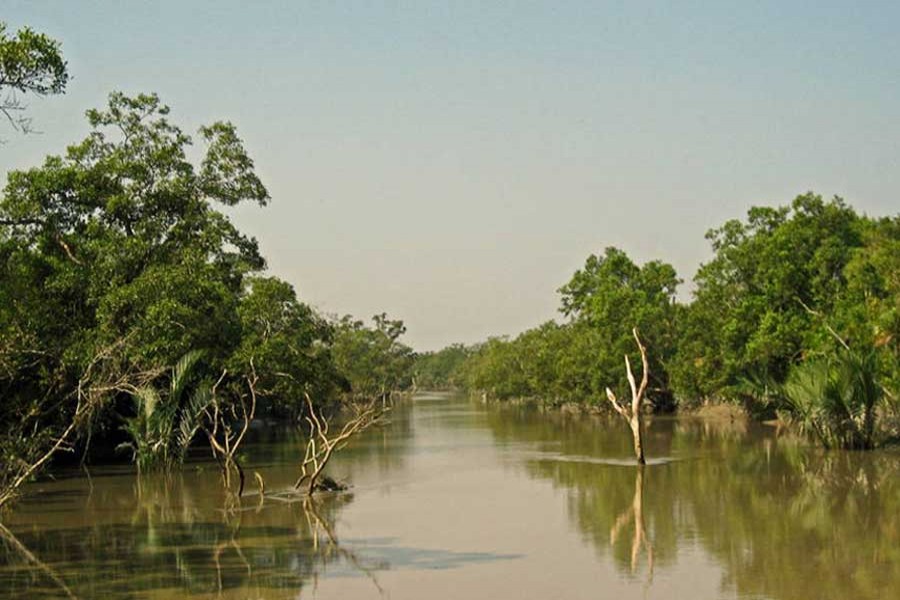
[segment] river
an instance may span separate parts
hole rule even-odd
[[[334,458],[330,473],[353,484],[350,493],[325,495],[310,503],[285,492],[296,477],[303,440],[288,431],[261,427],[245,451],[248,472],[257,471],[267,483],[261,498],[251,477],[241,506],[226,506],[214,462],[195,456],[178,475],[136,477],[131,468],[115,466],[66,471],[31,485],[28,496],[4,521],[23,547],[0,544],[0,598],[214,598],[569,599],[589,598],[644,599],[880,599],[900,597],[900,460],[897,451],[825,453],[774,427],[736,421],[706,421],[695,418],[653,418],[645,435],[649,465],[638,470],[631,455],[630,431],[622,420],[490,406],[447,394],[422,394],[395,407],[388,425],[371,430]]]

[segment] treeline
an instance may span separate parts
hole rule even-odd
[[[447,390],[465,387],[466,383],[461,367],[473,353],[473,349],[462,344],[453,344],[439,351],[421,352],[416,355],[412,371],[416,387],[431,390]]]
[[[797,197],[788,207],[751,207],[745,220],[732,220],[706,234],[715,256],[695,274],[693,297],[689,303],[678,302],[676,294],[681,281],[672,266],[657,260],[638,265],[621,250],[608,247],[602,255],[592,255],[559,291],[563,322],[550,321],[512,338],[493,338],[470,348],[454,346],[433,354],[419,364],[419,371],[437,375],[437,385],[459,385],[497,399],[536,398],[551,402],[605,403],[603,390],[608,385],[626,397],[622,355],[631,354],[632,364],[638,364],[630,328],[637,326],[651,353],[649,399],[658,411],[713,401],[740,402],[755,412],[789,408],[813,413],[821,407],[801,405],[798,389],[816,368],[824,373],[822,386],[839,379],[843,370],[849,379],[867,369],[877,389],[868,391],[876,405],[896,407],[900,370],[900,217],[873,218],[860,214],[838,197],[828,201],[811,193]],[[867,408],[840,398],[842,391],[821,389],[806,395],[834,396],[831,409],[864,429]],[[865,384],[844,381],[844,387]]]
[[[25,472],[14,466],[33,464],[62,439],[58,449],[110,448],[121,442],[131,450],[156,449],[160,455],[172,456],[180,426],[188,444],[197,430],[190,390],[206,390],[204,410],[220,413],[233,415],[228,427],[241,427],[250,393],[256,415],[296,419],[307,407],[306,394],[318,408],[361,397],[385,397],[412,384],[408,373],[413,351],[398,340],[405,330],[403,323],[378,314],[370,326],[351,318],[327,319],[300,300],[291,285],[265,273],[266,263],[257,242],[234,226],[225,209],[247,203],[265,206],[270,198],[232,124],[221,121],[199,129],[204,148],[195,162],[190,137],[168,119],[169,109],[154,95],[127,96],[113,93],[106,109],[87,111],[91,132],[61,155],[48,157],[40,167],[10,172],[0,200],[0,404],[0,489]]]

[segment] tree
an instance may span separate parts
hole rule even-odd
[[[391,392],[409,386],[413,352],[398,339],[406,330],[402,322],[377,314],[371,329],[347,317],[334,327],[299,300],[290,284],[261,274],[266,265],[255,240],[239,232],[221,208],[249,202],[265,206],[270,198],[232,124],[220,122],[199,129],[206,148],[197,161],[189,160],[190,137],[168,120],[169,110],[155,95],[127,96],[114,92],[105,109],[86,112],[92,132],[61,156],[49,156],[41,167],[10,173],[0,201],[0,467],[0,503],[59,449],[72,449],[80,436],[89,441],[94,430],[109,438],[124,429],[139,468],[178,466],[193,438],[204,433],[221,467],[228,490],[237,472],[239,497],[245,475],[236,454],[258,410],[273,415],[315,415],[314,421],[339,412],[337,391],[352,391],[349,407],[379,399],[382,412]],[[343,444],[343,438],[332,446],[310,431],[328,450],[320,465]],[[356,415],[371,424],[369,410]],[[37,431],[26,448],[21,442]]]
[[[562,304],[561,311],[574,322],[587,325],[578,332],[591,337],[595,361],[593,368],[600,380],[606,382],[613,380],[619,368],[621,357],[632,349],[632,326],[636,326],[656,350],[651,367],[652,376],[649,399],[657,409],[670,409],[675,406],[668,378],[667,361],[675,354],[676,344],[675,323],[680,311],[675,301],[675,293],[680,282],[673,267],[660,261],[650,261],[639,267],[621,249],[607,248],[602,256],[592,255],[587,259],[584,268],[576,272],[568,283],[560,288]]]
[[[332,430],[332,419],[321,409],[316,407],[309,394],[305,394],[307,413],[303,416],[308,428],[304,457],[300,466],[301,474],[294,486],[296,490],[305,485],[308,497],[318,491],[338,491],[346,489],[346,485],[340,483],[324,475],[325,468],[335,452],[345,447],[353,437],[381,421],[390,409],[378,398],[371,398],[365,401],[353,400],[347,403],[352,412],[344,421],[340,429]]]
[[[29,397],[66,397],[97,350],[125,338],[124,360],[141,372],[170,367],[191,350],[206,349],[209,361],[223,360],[235,347],[240,331],[236,309],[244,275],[265,266],[254,240],[243,236],[214,205],[251,201],[263,204],[269,199],[230,124],[218,124],[201,130],[209,145],[198,170],[186,158],[189,138],[167,120],[168,109],[153,94],[130,97],[113,93],[107,111],[87,111],[93,132],[83,141],[70,147],[65,156],[50,156],[41,167],[9,173],[0,206],[0,289],[5,301],[0,309],[0,346],[6,371],[0,374],[0,385],[6,402],[26,402]]]
[[[101,349],[92,358],[69,396],[57,399],[44,396],[31,399],[26,403],[4,403],[3,420],[0,424],[0,494],[0,511],[17,498],[22,485],[41,472],[58,453],[72,451],[77,438],[90,423],[93,417],[117,394],[127,394],[155,378],[157,372],[139,372],[122,365],[122,350],[126,340],[120,340],[109,346]],[[47,416],[48,411],[54,413],[53,418]]]
[[[335,323],[334,340],[332,350],[337,369],[345,379],[348,390],[358,399],[378,397],[386,401],[394,392],[406,389],[412,384],[412,370],[414,357],[413,350],[398,340],[407,331],[402,321],[388,319],[385,313],[373,316],[374,327],[366,327],[363,322],[346,316]]]
[[[621,356],[632,351],[632,333],[626,324],[635,323],[659,351],[653,356],[646,396],[658,411],[675,408],[665,365],[676,348],[675,325],[681,309],[675,302],[675,293],[679,281],[673,267],[660,261],[651,261],[641,266],[637,265],[623,251],[608,247],[602,256],[592,255],[561,289],[561,311],[568,319],[567,323],[548,322],[522,333],[514,339],[493,338],[473,350],[458,370],[467,387],[497,398],[533,398],[556,404],[567,402],[598,403],[609,382],[618,379]],[[621,393],[626,389],[616,385],[616,392]]]
[[[877,365],[875,353],[871,351],[864,354],[857,353],[848,347],[832,356],[814,358],[792,368],[784,385],[774,387],[781,407],[785,409],[790,420],[797,424],[801,430],[812,433],[825,448],[870,449],[875,448],[875,411],[883,397],[883,389],[877,380]]]
[[[237,308],[241,331],[241,342],[227,363],[232,372],[250,372],[251,361],[259,378],[258,387],[262,403],[260,410],[274,416],[298,417],[304,410],[303,396],[308,393],[323,403],[329,402],[341,386],[340,375],[333,360],[331,347],[334,335],[332,326],[307,305],[299,301],[291,285],[276,278],[255,276],[246,278],[246,288]]]
[[[115,360],[103,360],[106,401],[123,400],[152,382],[189,352],[205,350],[199,376],[219,373],[240,342],[241,324],[238,310],[246,276],[265,267],[254,240],[241,234],[215,204],[230,206],[247,201],[265,205],[269,198],[231,124],[219,123],[200,129],[208,148],[196,167],[186,156],[190,138],[166,119],[169,111],[155,95],[126,96],[112,93],[107,109],[87,111],[92,131],[86,139],[69,147],[64,156],[49,156],[41,167],[10,173],[0,203],[0,387],[3,409],[0,419],[0,438],[20,439],[24,427],[36,426],[54,440],[69,428],[87,375],[105,348],[116,347]],[[79,419],[79,427],[97,424],[107,431],[118,426],[116,412],[92,403],[91,420]],[[179,410],[163,395],[160,415]],[[138,415],[131,407],[125,416]]]
[[[738,386],[743,378],[754,377],[783,382],[791,366],[801,361],[806,353],[832,348],[834,343],[806,307],[820,314],[832,314],[847,285],[845,269],[863,242],[864,221],[839,197],[827,202],[812,193],[797,197],[789,208],[752,207],[745,222],[733,220],[707,233],[716,257],[701,267],[695,277],[696,290],[694,300],[681,321],[678,353],[671,365],[675,389],[686,398],[734,398],[739,396]]]
[[[416,355],[414,368],[415,376],[415,384],[419,387],[425,389],[447,389],[459,386],[462,382],[458,380],[460,367],[470,355],[473,350],[462,344],[454,344],[435,352],[424,352]]]
[[[202,355],[200,351],[192,351],[182,357],[172,369],[166,386],[157,386],[155,381],[128,391],[135,404],[134,416],[124,418],[124,430],[131,439],[118,447],[130,449],[139,474],[142,470],[154,468],[168,468],[182,463],[194,434],[198,427],[199,413],[191,410],[188,396],[193,392],[195,398],[204,394],[199,390],[191,390],[190,381],[196,366]]]
[[[685,306],[674,299],[679,281],[673,267],[657,260],[638,265],[619,249],[607,248],[602,255],[590,255],[585,263],[561,289],[561,311],[569,320],[562,324],[549,322],[511,338],[494,338],[475,348],[458,369],[467,387],[497,398],[528,397],[553,402],[589,402],[602,396],[604,383],[615,380],[622,355],[633,351],[629,324],[636,324],[648,346],[653,346],[646,397],[657,410],[708,400],[743,400],[751,410],[769,411],[770,405],[750,380],[783,384],[792,368],[815,356],[829,356],[840,349],[839,339],[864,354],[872,350],[878,379],[889,409],[900,413],[900,280],[900,218],[872,219],[859,215],[840,198],[827,201],[811,193],[796,197],[789,207],[751,207],[745,221],[732,220],[706,234],[716,255],[696,272],[694,300]],[[819,325],[824,317],[841,336],[830,335]],[[612,388],[618,397],[628,393],[627,387]]]
[[[31,131],[31,120],[23,114],[26,108],[21,96],[30,94],[40,96],[64,93],[69,77],[66,64],[60,52],[60,43],[43,34],[38,33],[27,27],[19,30],[12,37],[7,32],[7,25],[0,20],[0,112],[14,129],[24,132]]]
[[[0,206],[0,242],[6,278],[14,287],[15,303],[1,323],[17,330],[19,339],[33,339],[59,366],[78,372],[91,348],[127,336],[129,359],[146,366],[172,365],[189,350],[208,349],[212,360],[225,358],[235,346],[240,332],[237,307],[244,276],[265,266],[254,239],[243,236],[214,204],[233,205],[247,201],[265,205],[269,195],[252,170],[253,166],[231,124],[220,123],[200,129],[209,146],[197,169],[187,160],[186,149],[191,139],[166,119],[169,110],[153,94],[130,97],[113,93],[107,111],[87,111],[93,131],[83,142],[70,146],[65,156],[49,156],[42,167],[10,173]],[[30,310],[37,309],[39,318],[29,318]]]
[[[193,397],[189,409],[195,425],[191,425],[192,429],[182,427],[180,440],[189,440],[197,430],[202,430],[206,436],[213,454],[221,469],[223,485],[230,498],[241,498],[245,485],[245,473],[238,456],[238,451],[256,414],[258,396],[256,387],[259,380],[251,359],[250,370],[239,379],[227,379],[228,371],[224,370],[215,385],[201,387]],[[238,477],[238,487],[236,495],[232,495],[232,475],[235,471]],[[261,476],[257,475],[262,495],[264,486]]]
[[[533,396],[533,390],[529,388],[524,374],[518,344],[506,338],[494,337],[481,344],[463,366],[464,375],[467,387],[497,399],[526,398]]]
[[[645,465],[645,458],[642,439],[642,406],[649,379],[649,367],[646,349],[639,337],[637,327],[632,330],[634,339],[640,351],[642,366],[642,376],[640,384],[637,384],[633,373],[628,355],[624,355],[627,377],[631,392],[632,400],[630,406],[624,406],[619,403],[615,394],[608,386],[606,389],[606,396],[616,411],[628,422],[633,434],[634,449],[637,460],[640,465]]]
[[[835,312],[832,319],[837,330],[843,333],[854,347],[875,349],[879,378],[883,385],[886,397],[897,411],[900,388],[900,216],[865,222],[863,233],[863,247],[855,249],[843,272],[848,284],[835,304]]]

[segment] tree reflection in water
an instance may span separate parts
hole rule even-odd
[[[643,465],[638,467],[635,473],[635,491],[631,506],[619,515],[610,531],[609,537],[611,546],[615,546],[621,532],[629,523],[633,523],[634,530],[632,539],[630,564],[631,574],[635,574],[637,568],[642,546],[646,549],[648,569],[648,582],[652,581],[653,571],[653,546],[648,540],[645,527],[643,513],[644,475],[645,468]]]
[[[3,547],[3,553],[8,563],[17,560],[24,560],[25,563],[44,575],[68,598],[77,598],[62,578],[49,566],[32,553],[10,530],[0,523],[0,543]]]
[[[570,518],[602,558],[608,555],[623,573],[632,577],[643,545],[655,571],[682,576],[679,556],[699,550],[722,568],[721,587],[743,596],[781,599],[816,598],[875,600],[900,587],[900,461],[897,451],[852,452],[842,451],[823,452],[777,429],[739,421],[710,422],[697,419],[654,419],[648,428],[648,455],[672,459],[664,464],[648,465],[642,478],[652,478],[652,487],[641,491],[647,484],[628,467],[615,465],[616,459],[628,457],[630,438],[613,423],[602,419],[574,419],[506,409],[489,416],[487,421],[498,443],[521,448],[524,441],[535,450],[508,464],[564,490]],[[630,541],[623,530],[635,526]]]
[[[340,543],[334,526],[338,514],[353,498],[348,494],[326,496],[314,500],[294,495],[275,495],[243,506],[223,503],[220,495],[218,510],[209,501],[214,489],[185,486],[181,476],[167,477],[143,477],[134,486],[132,516],[128,522],[114,522],[103,518],[104,503],[89,501],[81,523],[33,530],[22,528],[6,537],[5,552],[0,561],[0,597],[58,598],[61,591],[73,597],[119,597],[139,593],[144,597],[198,596],[219,598],[240,597],[293,598],[304,588],[314,585],[326,569],[359,573],[369,577],[380,592],[374,572],[388,566],[382,561],[368,561]]]

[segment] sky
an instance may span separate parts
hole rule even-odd
[[[274,200],[268,207],[241,207],[232,214],[239,228],[257,237],[273,274],[292,282],[301,298],[329,315],[350,313],[364,319],[382,311],[407,323],[406,341],[418,350],[434,350],[454,342],[473,343],[490,335],[515,334],[558,316],[558,290],[591,254],[616,245],[640,263],[657,258],[672,263],[684,280],[685,299],[696,268],[712,255],[704,232],[745,214],[751,205],[782,205],[806,191],[839,196],[873,217],[899,213],[900,201],[900,2],[406,2],[86,1],[0,0],[0,17],[12,31],[26,25],[60,40],[72,77],[66,96],[28,100],[37,134],[23,137],[1,129],[0,172],[36,165],[86,135],[85,109],[103,106],[110,91],[157,92],[172,109],[171,119],[189,132],[221,118],[234,122]]]

